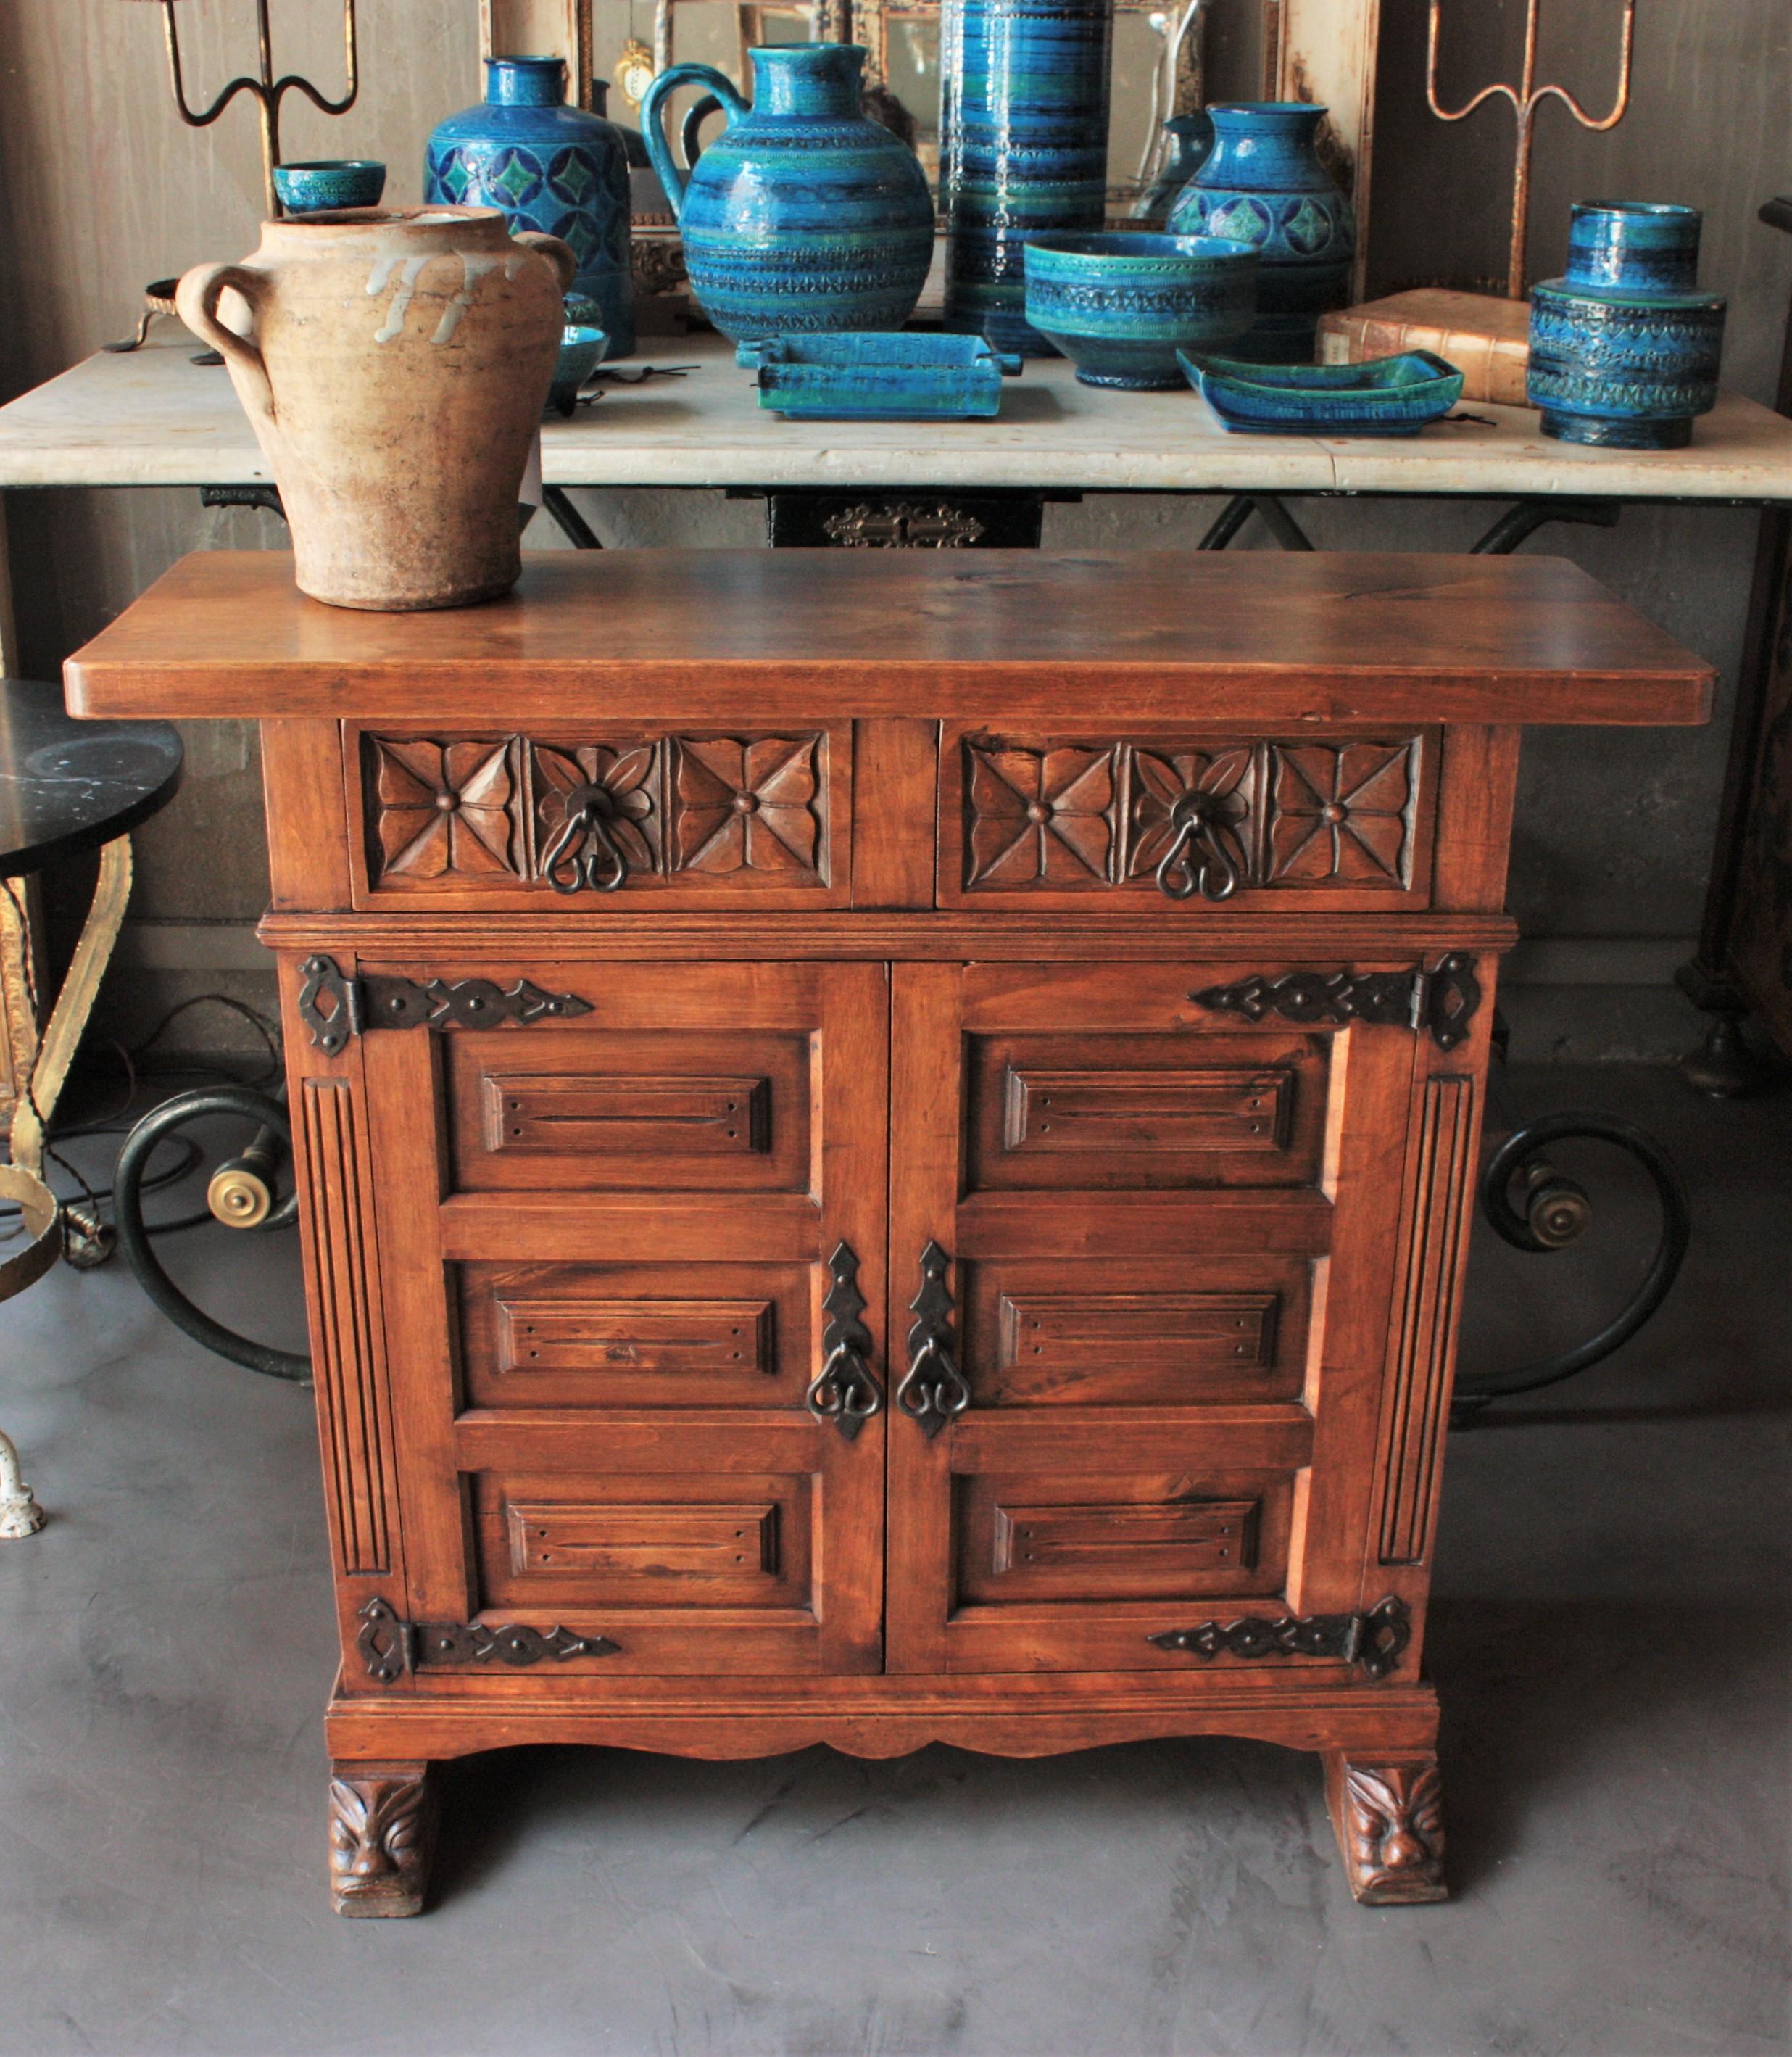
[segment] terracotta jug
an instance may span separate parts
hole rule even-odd
[[[199,267],[181,279],[176,300],[182,320],[221,352],[283,497],[300,590],[331,605],[407,612],[465,604],[502,594],[520,576],[519,493],[553,374],[564,317],[560,298],[576,270],[574,253],[556,238],[528,231],[513,236],[495,210],[437,205],[336,211],[264,224],[259,248],[241,263]]]

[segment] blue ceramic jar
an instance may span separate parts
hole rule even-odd
[[[1142,390],[1179,389],[1185,382],[1177,353],[1217,347],[1248,333],[1255,318],[1258,252],[1244,243],[1126,231],[1038,236],[1026,245],[1026,314],[1030,324],[1074,362],[1082,384]]]
[[[1210,114],[1203,109],[1193,113],[1171,117],[1162,124],[1166,149],[1161,168],[1133,209],[1133,218],[1154,227],[1162,227],[1185,185],[1212,152],[1215,131]]]
[[[1026,323],[1023,246],[1029,235],[1042,231],[1101,230],[1106,216],[1112,0],[944,0],[941,30],[940,197],[947,233],[944,325],[948,330],[984,334],[1000,351],[1050,355],[1051,346]]]
[[[1256,102],[1212,106],[1215,145],[1171,211],[1167,224],[1171,233],[1249,242],[1260,252],[1257,323],[1234,355],[1263,363],[1310,363],[1314,357],[1319,315],[1347,300],[1355,244],[1355,223],[1350,205],[1317,154],[1316,136],[1326,109],[1299,102]]]
[[[1542,433],[1571,442],[1642,450],[1680,448],[1691,442],[1693,418],[1715,406],[1726,313],[1725,299],[1697,289],[1697,264],[1702,215],[1694,208],[1646,203],[1580,203],[1572,208],[1567,270],[1563,278],[1539,283],[1532,293],[1527,398],[1541,410]]]
[[[753,48],[754,97],[750,105],[726,76],[704,64],[677,64],[655,78],[641,104],[642,129],[651,159],[677,216],[691,288],[714,326],[734,342],[782,334],[899,329],[915,308],[932,259],[934,212],[924,172],[913,152],[895,135],[859,112],[864,49],[849,44],[793,44]],[[701,85],[721,103],[727,127],[701,154],[688,174],[674,164],[660,116],[668,94],[685,84]]]
[[[432,133],[425,152],[425,201],[494,207],[504,213],[512,228],[540,230],[568,242],[580,262],[572,290],[598,304],[609,357],[627,355],[635,347],[630,240],[631,204],[627,151],[622,129],[601,116],[564,105],[566,63],[558,57],[520,56],[488,59],[486,101],[441,122]]]

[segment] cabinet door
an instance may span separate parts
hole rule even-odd
[[[886,1185],[888,977],[882,965],[673,965],[613,962],[479,968],[503,986],[520,976],[590,1003],[579,1017],[484,1029],[370,1033],[364,1040],[382,1218],[386,1322],[412,1619],[424,1624],[552,1627],[615,1645],[615,1654],[548,1659],[552,1675],[855,1672],[880,1666],[884,1417],[872,1413],[850,1440],[807,1401],[831,1336],[863,1294],[867,1360],[880,1389]],[[419,1637],[421,1670],[464,1664],[468,1643]]]
[[[912,1355],[920,1368],[890,1416],[888,1668],[907,1672],[1189,1669],[1190,1658],[1149,1639],[1210,1620],[1357,1610],[1416,1040],[1403,1027],[1249,1025],[1202,1010],[1191,995],[1254,968],[1202,963],[896,967],[893,1005],[889,1346],[893,1393]],[[948,1324],[962,1412],[916,1420],[942,1360],[924,1346]],[[1323,1658],[1291,1660],[1323,1675]]]

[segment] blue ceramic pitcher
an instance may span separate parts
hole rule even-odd
[[[655,78],[641,105],[641,125],[649,154],[678,219],[691,289],[715,327],[734,342],[780,334],[899,330],[916,305],[932,260],[934,215],[925,176],[912,149],[859,111],[864,49],[849,44],[793,44],[751,49],[755,93],[750,106],[726,76],[701,63],[676,64]],[[687,83],[703,85],[722,105],[727,127],[686,172],[674,163],[661,119],[667,95]]]

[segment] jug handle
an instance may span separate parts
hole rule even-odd
[[[578,268],[578,258],[569,245],[560,238],[542,232],[524,229],[512,230],[511,240],[538,252],[549,262],[559,275],[560,289],[563,295],[571,291]]]
[[[649,157],[676,217],[682,214],[689,172],[675,164],[662,118],[662,109],[669,95],[682,85],[702,84],[721,104],[729,124],[749,110],[747,102],[730,80],[712,66],[692,61],[672,65],[652,80],[640,105],[640,126]]]
[[[255,345],[224,325],[216,313],[222,292],[234,287],[254,307],[256,293],[265,282],[263,275],[235,264],[216,264],[194,268],[180,279],[176,291],[176,307],[180,318],[190,330],[220,353],[243,380],[251,406],[271,426],[276,419],[275,407],[263,357]]]

